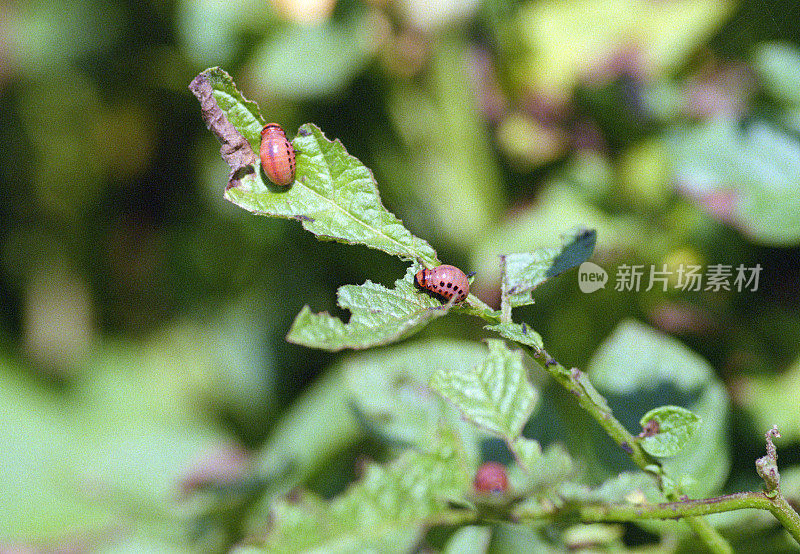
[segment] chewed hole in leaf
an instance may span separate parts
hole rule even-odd
[[[410,335],[424,327],[430,320],[445,315],[449,310],[450,304],[443,305],[437,300],[418,293],[414,283],[415,266],[411,266],[404,277],[396,281],[393,289],[368,281],[362,285],[344,285],[338,289],[338,306],[351,313],[348,322],[324,312],[315,315],[307,305],[296,318],[287,336],[287,340],[294,343],[330,351],[337,351],[348,348],[361,349],[388,344]]]

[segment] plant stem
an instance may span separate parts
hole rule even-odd
[[[510,303],[508,300],[508,289],[506,280],[505,257],[501,255],[501,322],[512,322],[512,308]]]
[[[568,391],[577,397],[579,405],[591,415],[603,429],[630,457],[635,464],[642,469],[657,462],[644,451],[632,435],[612,414],[610,409],[597,391],[591,385],[585,375],[578,369],[567,370],[557,362],[543,349],[535,352],[532,348],[525,346],[540,366]]]
[[[661,466],[658,462],[643,450],[640,444],[613,415],[604,398],[592,385],[585,374],[577,369],[568,370],[556,361],[543,349],[535,349],[527,345],[521,345],[529,352],[537,363],[568,391],[577,397],[579,405],[591,415],[611,438],[623,449],[640,469],[645,470],[649,466]],[[698,516],[688,514],[684,519],[710,551],[719,554],[728,554],[733,552],[729,543],[706,521]],[[670,491],[663,491],[669,500],[677,501],[683,492],[677,489]],[[682,517],[679,513],[668,517]]]
[[[501,323],[501,319],[496,316],[495,310],[475,296],[469,293],[467,303],[473,310],[473,315],[481,318],[490,323],[496,324]]]
[[[764,482],[764,495],[770,502],[769,510],[784,526],[800,544],[800,515],[791,507],[782,494],[780,487],[780,475],[777,462],[777,449],[774,444],[774,439],[781,436],[776,424],[765,433],[766,449],[766,455],[756,460],[756,471]]]
[[[688,516],[683,519],[695,533],[698,537],[712,552],[720,554],[733,554],[733,549],[729,542],[712,526],[706,520],[699,516]]]
[[[771,502],[762,492],[743,492],[713,498],[698,500],[686,500],[675,502],[652,504],[595,504],[572,507],[567,507],[566,511],[576,513],[581,521],[590,522],[634,521],[648,519],[669,519],[686,518],[749,508],[763,509],[770,510]],[[523,518],[527,516],[542,517],[543,513],[537,508],[528,509],[521,505],[519,510],[513,514],[518,517]],[[553,511],[558,512],[559,508]]]
[[[781,523],[798,543],[800,543],[800,515],[795,511],[782,494],[779,494],[770,500],[769,510]]]
[[[732,552],[730,545],[712,528],[713,534],[706,533],[707,524],[700,516],[742,509],[760,509],[770,511],[783,525],[796,540],[800,543],[800,516],[788,503],[782,495],[772,499],[763,492],[742,492],[717,497],[697,500],[688,499],[675,502],[652,504],[602,504],[574,505],[561,508],[544,509],[538,505],[522,505],[512,511],[512,518],[519,520],[535,520],[551,517],[560,513],[574,514],[583,522],[629,522],[651,519],[675,519],[682,518],[688,522],[695,522],[691,526],[714,552]],[[704,522],[699,527],[696,522]]]

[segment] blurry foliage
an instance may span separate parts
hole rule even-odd
[[[227,67],[269,120],[280,121],[292,137],[300,124],[311,120],[373,170],[386,205],[448,262],[478,272],[472,291],[492,305],[500,295],[498,255],[551,245],[553,236],[577,222],[599,230],[595,261],[612,273],[619,264],[760,264],[764,267],[757,293],[579,292],[570,274],[536,289],[536,305],[518,309],[563,364],[588,366],[611,388],[618,368],[600,363],[626,327],[598,346],[621,321],[633,316],[676,336],[698,355],[679,349],[684,369],[667,368],[657,383],[646,367],[632,363],[621,377],[649,382],[648,401],[631,407],[623,389],[614,410],[632,429],[649,407],[689,397],[723,459],[709,464],[703,491],[752,484],[753,459],[762,451],[764,426],[780,424],[782,467],[800,463],[798,425],[800,212],[800,18],[797,3],[708,0],[345,1],[179,0],[173,3],[124,0],[20,0],[4,5],[0,23],[0,423],[5,438],[0,473],[0,550],[13,546],[86,550],[223,551],[242,538],[250,522],[264,522],[269,501],[295,483],[311,483],[327,495],[344,489],[362,452],[379,459],[392,459],[398,440],[419,441],[393,410],[378,428],[363,428],[379,397],[366,404],[364,389],[392,388],[379,377],[395,374],[412,361],[478,355],[471,343],[455,347],[437,336],[479,339],[487,333],[469,318],[443,317],[403,349],[335,356],[288,344],[283,338],[303,305],[337,314],[335,287],[368,280],[389,286],[404,272],[401,262],[362,248],[317,242],[296,222],[254,217],[222,200],[227,170],[185,84],[210,64]],[[535,438],[585,449],[587,467],[608,458],[605,446],[592,443],[559,393],[545,390],[539,412],[525,432]],[[490,552],[543,546],[545,532],[500,526],[492,533]],[[768,520],[740,540],[746,551],[789,551]],[[401,386],[394,403],[433,413],[440,409]],[[732,396],[734,425],[725,423],[724,386]],[[706,376],[702,390],[680,381],[699,372]],[[431,533],[426,540],[440,548],[448,541]],[[643,534],[627,526],[627,545]]]

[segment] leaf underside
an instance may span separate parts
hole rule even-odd
[[[513,308],[533,303],[531,292],[545,281],[581,264],[592,255],[596,240],[596,231],[579,228],[566,235],[562,236],[562,246],[542,249],[532,252],[518,253],[502,256],[503,270],[503,282],[505,294],[504,300],[510,303]]]

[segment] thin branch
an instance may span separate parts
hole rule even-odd
[[[506,269],[505,256],[500,256],[501,260],[501,322],[507,323],[512,321],[512,308],[508,298],[509,295],[506,274]]]
[[[578,369],[568,370],[561,365],[543,349],[535,349],[523,344],[522,346],[528,351],[537,363],[568,391],[575,395],[579,404],[627,454],[640,469],[651,472],[650,468],[655,466],[661,469],[661,464],[643,450],[640,444],[622,424],[613,415],[602,396],[591,384],[585,374]],[[716,554],[729,554],[733,552],[732,547],[703,517],[689,515],[683,518],[705,545],[709,549]],[[681,498],[682,492],[679,488],[664,491],[662,487],[662,491],[669,500],[676,502]]]
[[[770,499],[771,503],[769,508],[771,512],[788,531],[797,542],[800,543],[800,515],[792,507],[781,493],[777,497]]]
[[[713,498],[653,504],[636,504],[632,503],[618,504],[609,503],[580,505],[568,505],[562,508],[558,508],[547,514],[549,516],[561,514],[574,514],[584,522],[629,522],[653,519],[676,519],[713,514],[748,508],[771,510],[771,501],[761,492],[743,492]],[[542,511],[534,507],[528,508],[523,504],[513,515],[521,519],[540,519],[544,515]]]

